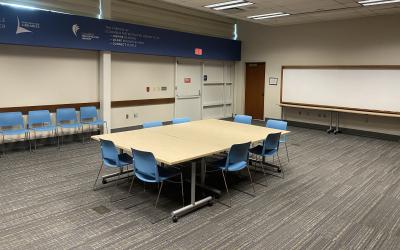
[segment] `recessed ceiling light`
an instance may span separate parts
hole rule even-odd
[[[242,7],[254,4],[255,3],[249,2],[243,2],[245,3],[240,3],[232,5],[227,6],[223,6],[215,8],[213,9],[216,10],[220,10],[229,9],[233,8]]]
[[[364,6],[369,6],[385,4],[398,3],[400,3],[400,0],[366,0],[362,1],[359,1],[358,3],[363,5]]]
[[[266,19],[270,18],[274,18],[286,16],[288,16],[291,14],[280,12],[275,13],[263,14],[251,16],[246,17],[248,18],[256,20]]]
[[[255,18],[267,16],[273,16],[283,14],[283,12],[277,12],[275,13],[263,14],[251,16],[246,17],[248,18]]]
[[[234,4],[247,2],[244,0],[233,0],[235,1],[230,1],[218,3],[204,6],[204,7],[209,8],[213,8],[223,6]]]
[[[207,5],[203,7],[210,8],[211,8],[215,10],[222,10],[234,8],[246,6],[255,4],[246,0],[234,0],[232,1],[224,2],[208,5]]]

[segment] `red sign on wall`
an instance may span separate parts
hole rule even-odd
[[[195,48],[195,55],[203,55],[203,52],[201,48]]]
[[[191,83],[191,78],[184,78],[184,83],[189,83],[187,84]]]

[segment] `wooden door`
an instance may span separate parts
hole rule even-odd
[[[264,120],[264,98],[265,76],[265,63],[246,63],[246,67],[245,90],[245,114],[253,117],[253,119],[259,119]]]

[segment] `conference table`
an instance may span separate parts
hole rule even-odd
[[[283,134],[289,133],[289,131],[278,130],[264,127],[214,119],[206,119],[197,121],[129,131],[116,133],[91,136],[95,141],[108,140],[113,141],[116,147],[123,151],[130,153],[132,148],[153,153],[157,161],[166,167],[177,165],[182,163],[191,162],[191,203],[188,205],[172,212],[171,216],[173,221],[177,221],[178,218],[196,209],[212,202],[211,195],[197,201],[195,196],[196,186],[196,166],[198,161],[201,160],[201,181],[204,185],[205,173],[205,157],[227,151],[234,144],[249,142],[258,142],[264,140],[268,134],[279,132]]]

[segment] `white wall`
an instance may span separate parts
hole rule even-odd
[[[20,46],[0,45],[0,84],[1,88],[0,95],[0,107],[32,106],[39,105],[90,102],[98,102],[98,52],[94,51],[73,50]]]
[[[236,64],[236,106],[235,113],[242,113],[244,109],[244,62],[266,61],[266,83],[269,77],[276,77],[281,78],[281,65],[400,65],[400,34],[397,27],[400,22],[400,14],[392,16],[383,16],[309,24],[275,27],[270,27],[244,22],[239,23],[239,38],[242,42],[242,62]],[[341,120],[343,127],[395,134],[400,134],[399,119],[360,116],[345,114]],[[271,86],[265,85],[265,117],[281,118],[281,110],[278,105],[280,101],[280,86]],[[323,112],[304,111],[299,116],[299,110],[291,109],[286,114],[286,119],[310,122],[314,123],[327,124],[329,120],[328,114]]]
[[[112,56],[112,101],[151,99],[170,98],[174,98],[175,72],[175,58],[169,57],[148,56],[131,54],[113,53]],[[112,120],[113,128],[127,127],[141,124],[144,122],[155,120],[167,121],[172,119],[174,114],[174,104],[165,104],[161,105],[154,105],[134,107],[112,108]],[[167,91],[162,91],[160,87],[167,87]],[[148,87],[151,89],[148,93],[146,89]],[[128,114],[128,120],[126,117]]]

